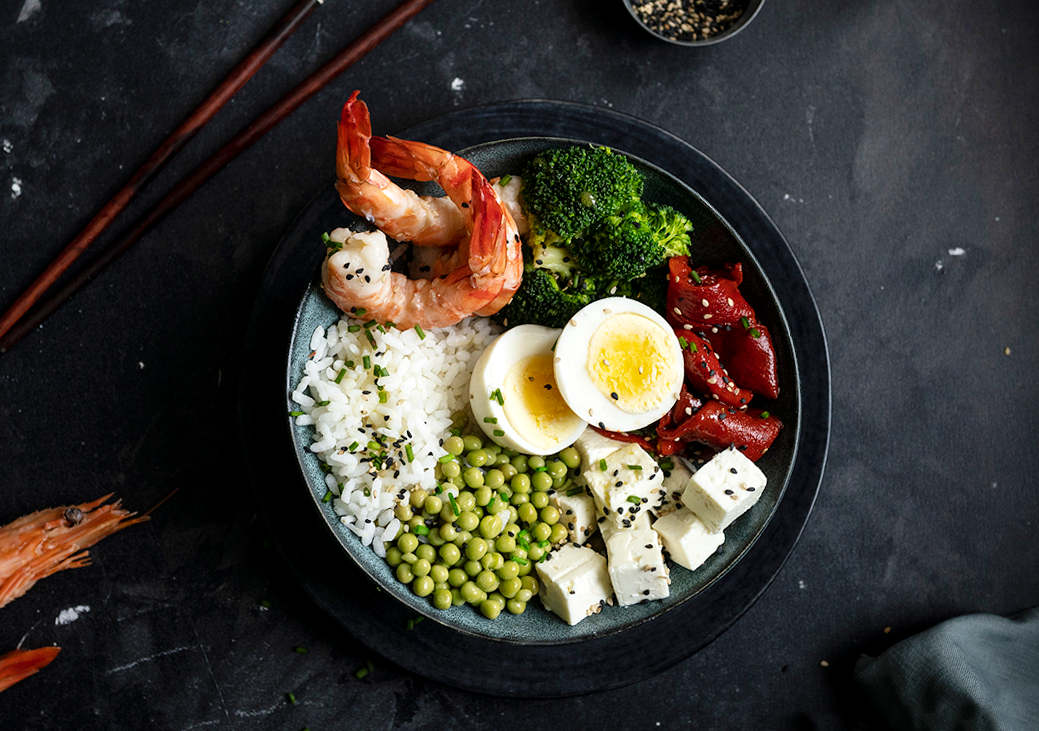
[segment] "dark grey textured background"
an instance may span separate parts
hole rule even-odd
[[[0,362],[0,524],[44,505],[81,501],[114,490],[139,510],[181,487],[152,522],[109,539],[93,551],[95,566],[52,577],[0,612],[0,649],[58,643],[64,651],[46,671],[0,696],[4,727],[122,727],[421,728],[545,726],[560,718],[588,727],[827,728],[852,725],[862,714],[848,680],[853,659],[944,618],[968,611],[1008,612],[1039,603],[1039,529],[1036,250],[1039,7],[1030,2],[772,0],[739,38],[705,51],[670,48],[640,34],[617,2],[545,0],[520,3],[440,0],[208,184],[124,258]],[[834,386],[834,427],[827,478],[802,542],[764,597],[714,645],[657,678],[622,691],[557,702],[505,701],[453,691],[382,663],[361,683],[352,674],[371,655],[308,605],[271,551],[235,449],[234,386],[246,364],[236,357],[262,267],[287,223],[331,176],[337,107],[354,87],[363,89],[379,130],[395,130],[458,107],[519,97],[548,97],[594,103],[638,115],[671,130],[712,156],[755,195],[788,237],[814,289],[830,340]],[[0,14],[0,303],[7,305],[155,145],[290,4],[287,0],[180,2],[3,0]],[[330,0],[143,196],[136,210],[394,4]],[[91,610],[69,625],[54,624],[59,610],[82,604]]]

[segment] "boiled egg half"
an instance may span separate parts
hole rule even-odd
[[[506,331],[487,347],[476,363],[470,381],[470,404],[476,420],[488,437],[498,444],[530,455],[545,455],[552,454],[574,443],[586,427],[585,422],[572,411],[560,394],[555,375],[552,349],[561,331],[535,325],[521,325]]]
[[[596,301],[581,309],[562,330],[554,350],[554,374],[564,401],[581,419],[607,430],[626,432],[650,425],[669,411],[680,396],[684,375],[681,346],[671,327],[661,315],[642,303],[624,297],[614,297]]]

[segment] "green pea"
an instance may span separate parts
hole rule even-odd
[[[529,525],[537,520],[537,509],[529,502],[517,506],[518,515],[520,520]]]
[[[467,576],[471,578],[479,574],[483,569],[483,568],[479,561],[473,560],[468,560],[463,564],[463,569]]]
[[[531,478],[526,474],[518,473],[510,480],[510,486],[514,494],[526,494],[530,492],[531,488]]]
[[[444,477],[449,478],[458,477],[461,473],[461,466],[456,460],[441,464],[441,470]]]
[[[401,553],[410,553],[415,551],[419,544],[419,542],[416,536],[409,533],[405,533],[400,536],[397,541],[397,546]]]
[[[450,588],[448,583],[445,581],[443,582],[437,582],[435,585],[434,590],[444,590]]]
[[[465,552],[468,559],[473,560],[478,560],[484,556],[488,549],[487,541],[479,537],[473,537],[467,545]]]
[[[488,455],[483,449],[477,449],[467,453],[466,458],[467,462],[474,467],[482,467],[488,462]]]
[[[395,573],[398,580],[406,584],[410,583],[414,578],[414,574],[410,565],[406,563],[401,563],[396,569]]]
[[[504,609],[506,601],[504,597],[498,592],[493,592],[488,595],[488,600],[495,602],[499,606],[499,610]]]
[[[517,615],[524,613],[526,606],[526,602],[523,602],[516,599],[510,599],[506,605],[507,609],[510,614]]]
[[[530,498],[528,494],[518,493],[513,493],[510,499],[511,504],[517,507],[525,503],[529,502]]]
[[[523,588],[519,590],[514,598],[515,599],[524,603],[529,602],[533,595],[531,591],[527,588]],[[523,577],[528,579],[532,577]]]
[[[439,497],[435,495],[428,495],[423,504],[423,510],[426,515],[435,515],[441,512],[443,508],[443,500]]]
[[[519,564],[513,561],[504,561],[502,566],[496,572],[501,580],[506,581],[518,577],[519,573]]]
[[[547,473],[554,479],[561,478],[565,478],[567,471],[567,466],[561,461],[557,460],[553,460],[546,463]]]
[[[501,594],[508,599],[513,598],[522,588],[521,580],[516,577],[515,577],[501,581],[498,589]],[[507,565],[514,562],[506,562]]]
[[[462,491],[456,496],[455,501],[458,507],[461,512],[473,511],[476,506],[475,498],[472,492],[465,490]]]
[[[545,555],[545,550],[539,544],[535,543],[530,545],[528,552],[528,558],[532,561],[538,561]]]
[[[456,436],[452,436],[445,439],[443,446],[444,450],[450,454],[457,456],[462,454],[465,450],[465,444],[462,438]]]
[[[565,526],[561,523],[557,523],[552,526],[550,537],[549,539],[552,544],[557,544],[565,541],[568,537],[568,532]]]
[[[424,559],[431,563],[436,560],[436,550],[431,545],[423,544],[417,547],[414,552],[420,559]]]
[[[511,557],[515,559],[519,559],[522,561],[528,559],[528,554],[527,550],[521,547],[518,547],[512,552]],[[517,564],[522,567],[522,563]]]
[[[436,584],[447,582],[449,575],[449,569],[445,565],[437,563],[431,566],[429,575]]]
[[[478,587],[484,591],[489,592],[495,591],[497,589],[500,582],[493,572],[489,570],[483,570],[476,578],[476,583]]]
[[[431,564],[427,559],[419,558],[410,566],[412,571],[416,577],[420,577],[427,576],[431,569]]]
[[[461,594],[467,603],[474,604],[474,605],[486,599],[486,594],[472,581],[467,581],[460,589]]]
[[[495,571],[501,568],[504,564],[504,559],[503,555],[497,552],[490,552],[483,557],[480,562],[484,569]]]
[[[485,507],[488,505],[494,495],[493,491],[488,486],[483,486],[476,489],[475,493],[476,503],[478,506]],[[483,478],[481,472],[481,482]],[[470,468],[475,470],[477,468]]]
[[[440,535],[439,531],[435,531],[428,534],[427,539],[430,545],[434,547],[438,547],[443,545],[446,541]]]
[[[421,508],[428,494],[427,491],[421,488],[414,488],[410,494],[410,501],[412,508],[416,509],[416,510]]]
[[[539,515],[541,520],[551,526],[557,524],[560,518],[560,514],[559,509],[552,505],[547,505],[541,509]]]
[[[401,558],[402,562],[410,565],[415,563],[419,558],[413,553],[408,553],[402,553]]]
[[[578,468],[580,465],[580,456],[577,450],[573,447],[567,447],[559,453],[559,459],[564,463],[567,468],[574,469]]]
[[[472,531],[476,529],[479,523],[479,518],[475,513],[468,511],[460,513],[455,523],[457,529],[468,531]]]
[[[452,543],[447,543],[439,549],[438,553],[441,560],[449,567],[455,565],[460,559],[461,553],[458,546]]]
[[[439,517],[442,523],[453,523],[456,521],[457,517],[452,506],[447,502],[445,502],[444,506],[439,515]]]
[[[490,515],[496,515],[507,509],[509,507],[507,503],[501,499],[498,495],[494,495],[484,510]]]
[[[457,568],[450,568],[448,575],[448,582],[451,586],[456,588],[459,587],[467,581],[468,577],[464,570]]]
[[[466,603],[461,593],[460,589],[451,589],[451,600],[452,606],[460,606]]]
[[[407,522],[409,529],[414,533],[414,529],[420,525],[424,525],[424,521],[422,517],[415,515]]]
[[[462,530],[457,532],[455,539],[452,541],[457,547],[461,548],[465,546],[472,537],[471,531]]]
[[[442,610],[449,609],[452,605],[452,594],[450,590],[446,589],[439,589],[434,592],[432,602],[435,608]]]
[[[394,514],[400,521],[405,522],[411,519],[413,516],[412,510],[409,502],[405,502],[397,505],[394,510]]]
[[[510,553],[516,548],[516,543],[515,538],[504,535],[500,535],[495,541],[495,549],[503,554]]]
[[[501,613],[501,609],[496,602],[494,602],[488,599],[480,603],[479,608],[480,612],[487,618],[493,620],[497,618]]]
[[[530,562],[527,563],[520,565],[519,574],[521,578],[526,576],[532,572],[534,564]]]
[[[481,536],[486,539],[490,539],[495,537],[501,532],[503,525],[501,520],[495,515],[489,515],[480,520],[479,531]]]
[[[457,529],[450,523],[444,523],[438,528],[438,533],[443,540],[448,542],[453,541],[457,534]]]
[[[535,491],[546,491],[552,487],[552,477],[546,472],[535,472],[531,479],[531,483]]]
[[[530,470],[536,470],[541,468],[545,466],[545,461],[543,457],[534,455],[534,456],[528,457],[527,463]]]
[[[447,478],[447,482],[460,490],[465,488],[466,486],[463,479],[460,474],[453,477]]]
[[[417,596],[424,597],[433,592],[435,582],[428,576],[419,576],[412,582],[412,590]]]
[[[500,467],[507,466],[505,465],[511,466],[511,458],[507,455],[503,453],[498,453],[494,461],[494,464]]]
[[[539,590],[539,586],[537,580],[532,577],[526,577],[522,580],[523,588],[529,591],[533,595],[537,595]],[[525,600],[529,602],[529,598]]]
[[[508,523],[518,523],[519,520],[517,508],[515,506],[509,505],[508,507],[509,519]]]
[[[565,484],[566,480],[565,474],[564,475],[552,479],[552,487],[558,491]]]
[[[397,546],[389,546],[386,550],[385,560],[389,566],[394,568],[402,563],[402,558],[401,560],[402,553]]]
[[[483,442],[480,437],[473,435],[467,435],[463,437],[464,447],[464,451],[469,452],[481,449]]]
[[[499,469],[502,473],[504,478],[510,480],[519,473],[511,463],[509,459],[506,455],[500,455],[498,459],[505,458],[505,462],[500,464]]]
[[[484,476],[484,483],[491,489],[496,490],[502,487],[504,483],[504,475],[500,469],[489,469]]]
[[[538,491],[531,494],[530,501],[533,506],[539,510],[545,508],[549,503],[549,497],[547,492]]]
[[[463,473],[462,478],[466,487],[473,488],[480,488],[484,483],[484,476],[481,470],[476,467],[468,467]],[[478,499],[475,504],[480,504]]]
[[[526,455],[516,455],[511,458],[511,463],[518,473],[525,473],[528,469],[528,461]]]
[[[531,530],[531,532],[537,542],[548,540],[551,534],[551,527],[547,524],[543,522],[537,522]]]

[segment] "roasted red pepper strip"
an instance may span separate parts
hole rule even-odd
[[[768,328],[750,319],[745,326],[739,324],[729,329],[720,328],[718,333],[702,333],[714,347],[717,357],[726,364],[730,377],[736,380],[749,390],[771,399],[777,398],[779,393],[778,374],[776,356]]]
[[[658,435],[665,440],[698,441],[718,450],[727,448],[733,445],[753,461],[759,459],[772,444],[782,428],[781,420],[759,410],[741,411],[727,407],[718,401],[709,401],[698,410],[690,414],[684,404],[685,392],[677,404],[658,424]]]
[[[592,425],[591,428],[603,436],[618,441],[637,444],[648,452],[652,453],[657,451],[656,446],[648,439],[637,434],[631,433],[616,432],[600,428]]]
[[[740,388],[723,368],[710,343],[692,331],[675,329],[675,333],[682,345],[686,386],[696,392],[705,396],[713,397],[728,405],[738,408],[746,407],[753,395],[750,391]]]
[[[723,265],[716,269],[702,267],[692,270],[687,257],[674,257],[669,260],[669,284],[667,294],[667,317],[678,329],[687,324],[698,330],[718,326],[739,324],[741,318],[754,319],[754,311],[737,289],[742,280],[742,267],[740,263]]]

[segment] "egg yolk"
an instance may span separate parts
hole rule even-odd
[[[570,409],[561,396],[555,380],[551,353],[533,355],[518,362],[509,370],[504,381],[503,396],[503,409],[510,425],[526,439],[537,445],[550,448],[571,433],[580,420]]]
[[[627,413],[640,413],[648,411],[659,405],[671,392],[673,378],[668,334],[656,323],[641,315],[627,313],[610,316],[600,324],[590,339],[586,366],[590,379],[597,389],[618,408]]]

